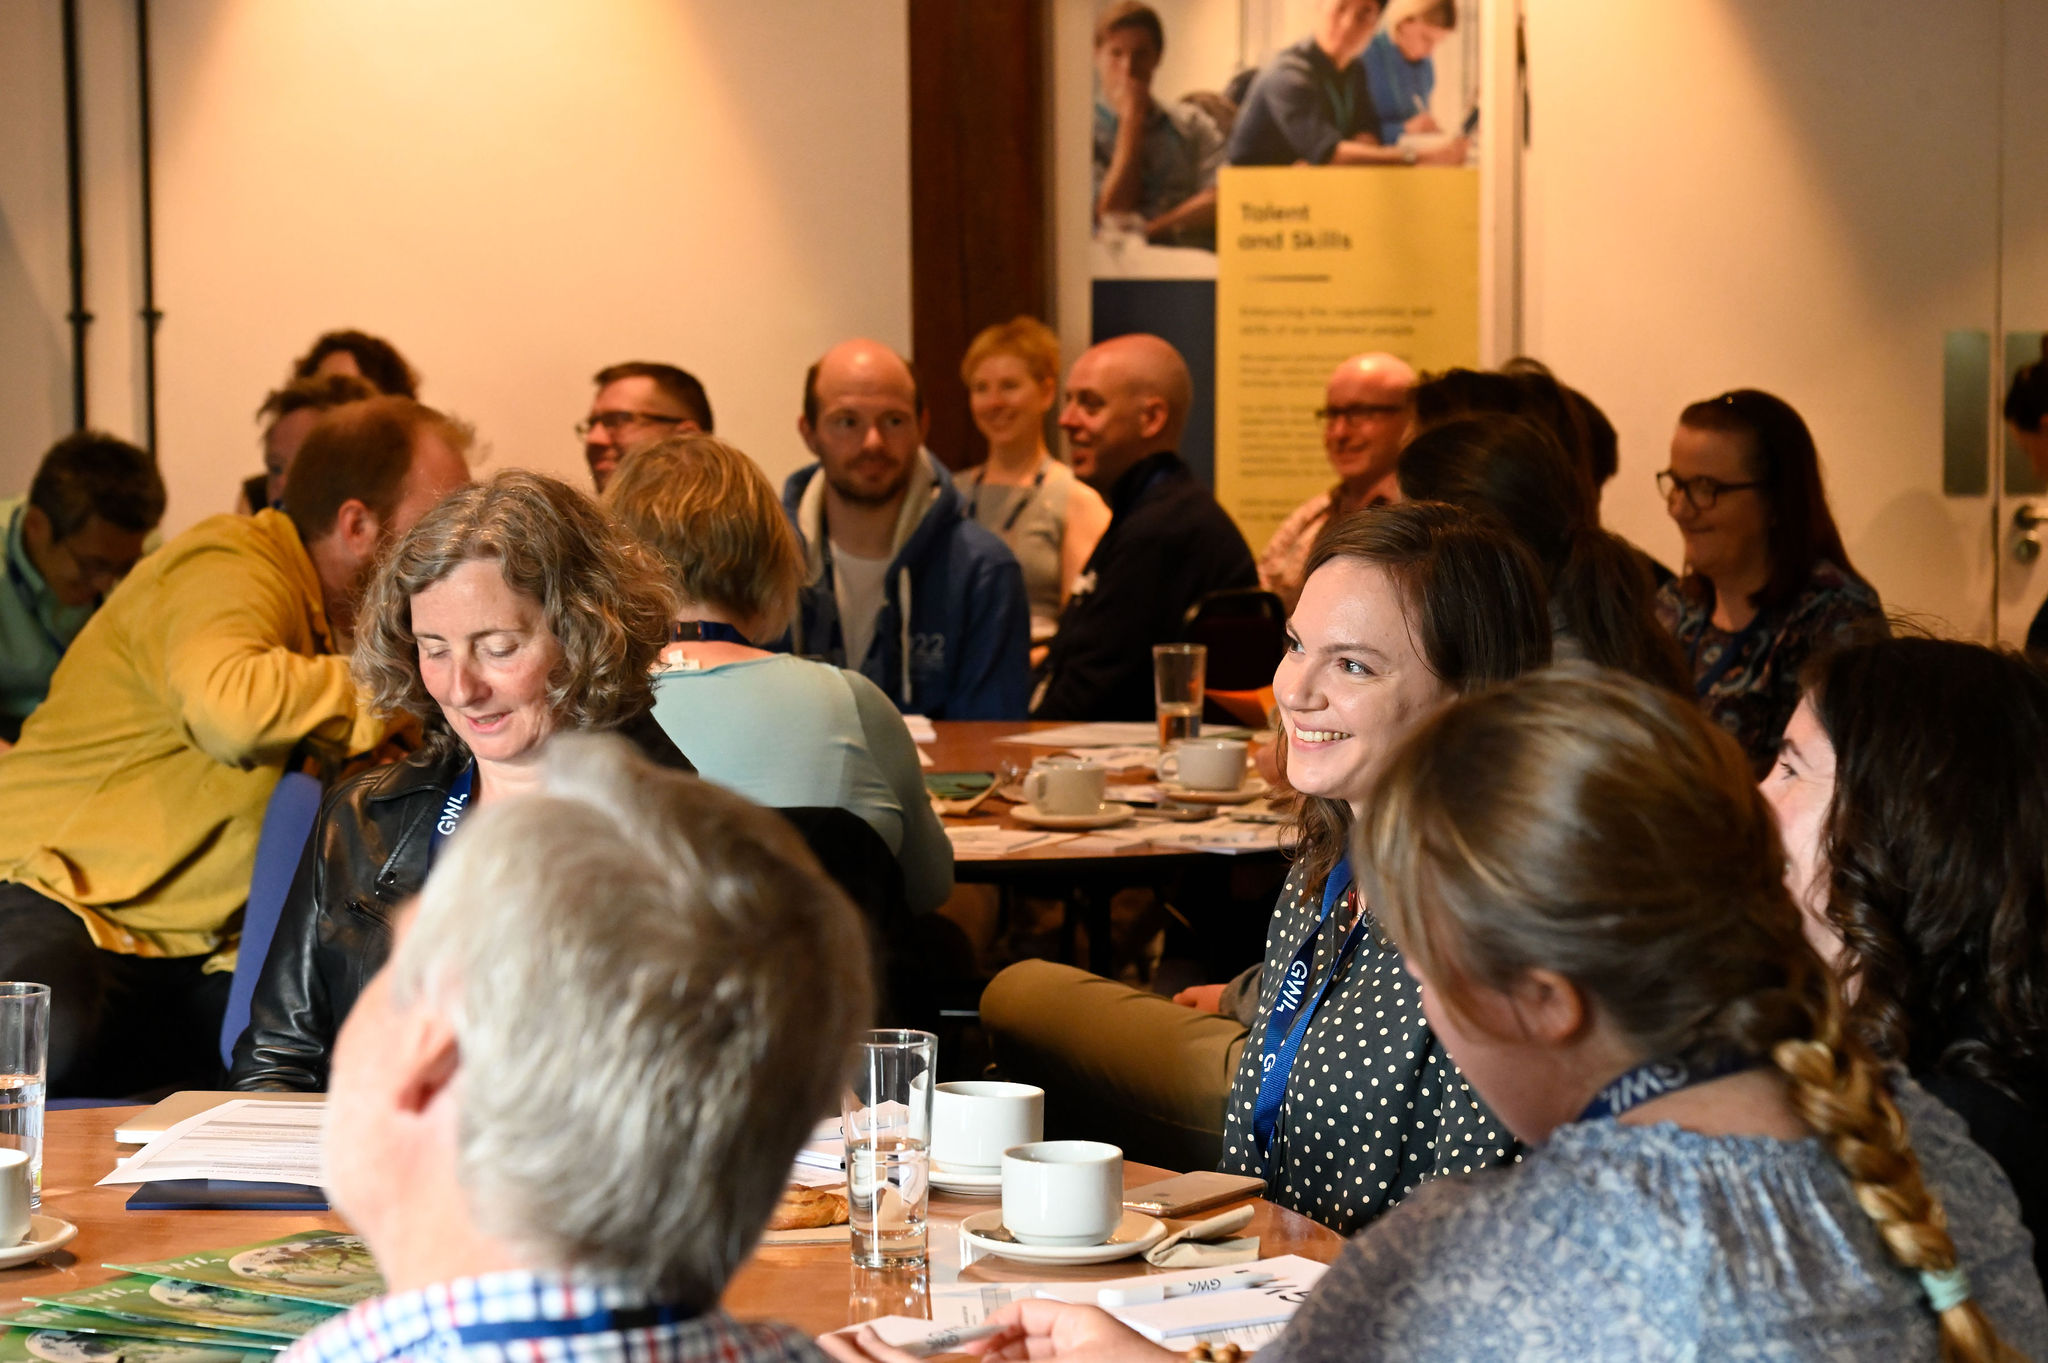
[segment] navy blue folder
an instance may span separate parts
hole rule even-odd
[[[324,1211],[330,1209],[325,1192],[320,1188],[280,1183],[197,1179],[156,1181],[140,1184],[125,1204],[129,1211],[148,1211],[225,1209],[235,1210]]]

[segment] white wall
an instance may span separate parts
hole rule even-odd
[[[1941,338],[1946,328],[1993,327],[1997,300],[1997,0],[1944,0],[1938,23],[1921,0],[1859,0],[1791,5],[1765,0],[1526,0],[1533,138],[1526,161],[1525,346],[1602,405],[1621,432],[1622,469],[1604,498],[1607,523],[1676,567],[1680,545],[1652,483],[1683,405],[1739,385],[1766,388],[1793,402],[1816,432],[1833,509],[1852,557],[1892,606],[1930,614],[1971,635],[1988,631],[1991,560],[1984,547],[1989,501],[1941,497]]]
[[[60,6],[54,0],[0,4],[0,205],[0,497],[23,491],[41,453],[72,425],[72,336],[66,317],[70,307]],[[139,354],[131,289],[139,260],[131,238],[135,189],[120,167],[133,159],[139,135],[133,100],[132,36],[125,24],[126,6],[89,0],[80,6],[79,43],[82,61],[103,73],[81,111],[83,196],[86,208],[87,309],[98,317],[87,333],[94,416],[126,433],[140,417],[127,403],[131,371]]]
[[[184,0],[154,7],[162,447],[174,529],[231,504],[238,479],[259,467],[252,409],[320,330],[353,325],[391,337],[424,375],[423,399],[474,420],[494,460],[586,479],[571,426],[587,409],[591,372],[621,358],[665,359],[696,371],[710,390],[719,429],[778,477],[806,458],[793,432],[803,368],[833,341],[861,331],[909,348],[908,83],[904,0],[777,0],[772,4],[622,0],[572,6],[545,0],[424,4],[403,0],[353,0],[345,5],[238,0]],[[11,296],[0,313],[0,356],[50,331],[62,307],[62,255],[36,251],[36,311],[24,322]],[[94,421],[132,434],[137,426],[125,372],[95,373]],[[44,440],[3,436],[9,487],[23,481]],[[120,98],[129,75],[103,61],[93,69],[94,99]],[[9,145],[61,146],[61,123],[47,123]],[[0,223],[16,220],[13,173],[0,182]],[[39,209],[36,230],[62,232],[61,197],[54,220]],[[129,9],[113,0],[85,0],[96,16]],[[116,185],[133,165],[99,168]],[[103,316],[133,312],[94,298]],[[133,333],[121,315],[105,331]]]

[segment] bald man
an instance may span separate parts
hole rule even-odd
[[[1049,653],[1034,718],[1072,720],[1140,720],[1154,715],[1151,647],[1179,638],[1186,610],[1210,591],[1258,584],[1252,555],[1235,525],[1175,453],[1194,397],[1186,363],[1171,345],[1154,335],[1116,337],[1084,352],[1071,369],[1060,421],[1075,472],[1104,495],[1113,517],[1073,590]]]
[[[807,373],[798,432],[818,462],[791,475],[784,487],[784,506],[805,545],[808,572],[791,638],[793,651],[858,671],[877,684],[902,711],[943,719],[1017,719],[1026,713],[1029,696],[1029,610],[1020,564],[998,536],[974,522],[945,468],[922,445],[929,425],[915,371],[903,357],[875,340],[855,339],[831,348]]]
[[[1301,590],[1305,560],[1326,525],[1365,507],[1396,500],[1392,477],[1413,416],[1413,392],[1418,377],[1409,365],[1388,353],[1363,353],[1343,360],[1329,378],[1324,406],[1319,412],[1326,455],[1339,480],[1333,488],[1312,498],[1295,509],[1275,532],[1257,561],[1261,585],[1280,596],[1291,614]]]

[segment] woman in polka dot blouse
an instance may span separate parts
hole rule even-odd
[[[1304,796],[1297,861],[1271,921],[1255,1019],[1226,1108],[1222,1168],[1267,1178],[1270,1198],[1343,1233],[1365,1226],[1426,1178],[1501,1164],[1514,1150],[1513,1137],[1475,1097],[1432,1033],[1400,956],[1356,893],[1345,852],[1351,827],[1382,759],[1418,723],[1453,698],[1547,664],[1550,646],[1547,606],[1534,563],[1505,533],[1440,503],[1413,503],[1362,512],[1337,525],[1315,549],[1275,682],[1288,780]]]

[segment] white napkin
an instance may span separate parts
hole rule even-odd
[[[1225,1238],[1251,1224],[1255,1209],[1248,1204],[1192,1224],[1170,1234],[1143,1256],[1148,1263],[1161,1268],[1191,1269],[1217,1267],[1253,1261],[1259,1257],[1259,1237]]]

